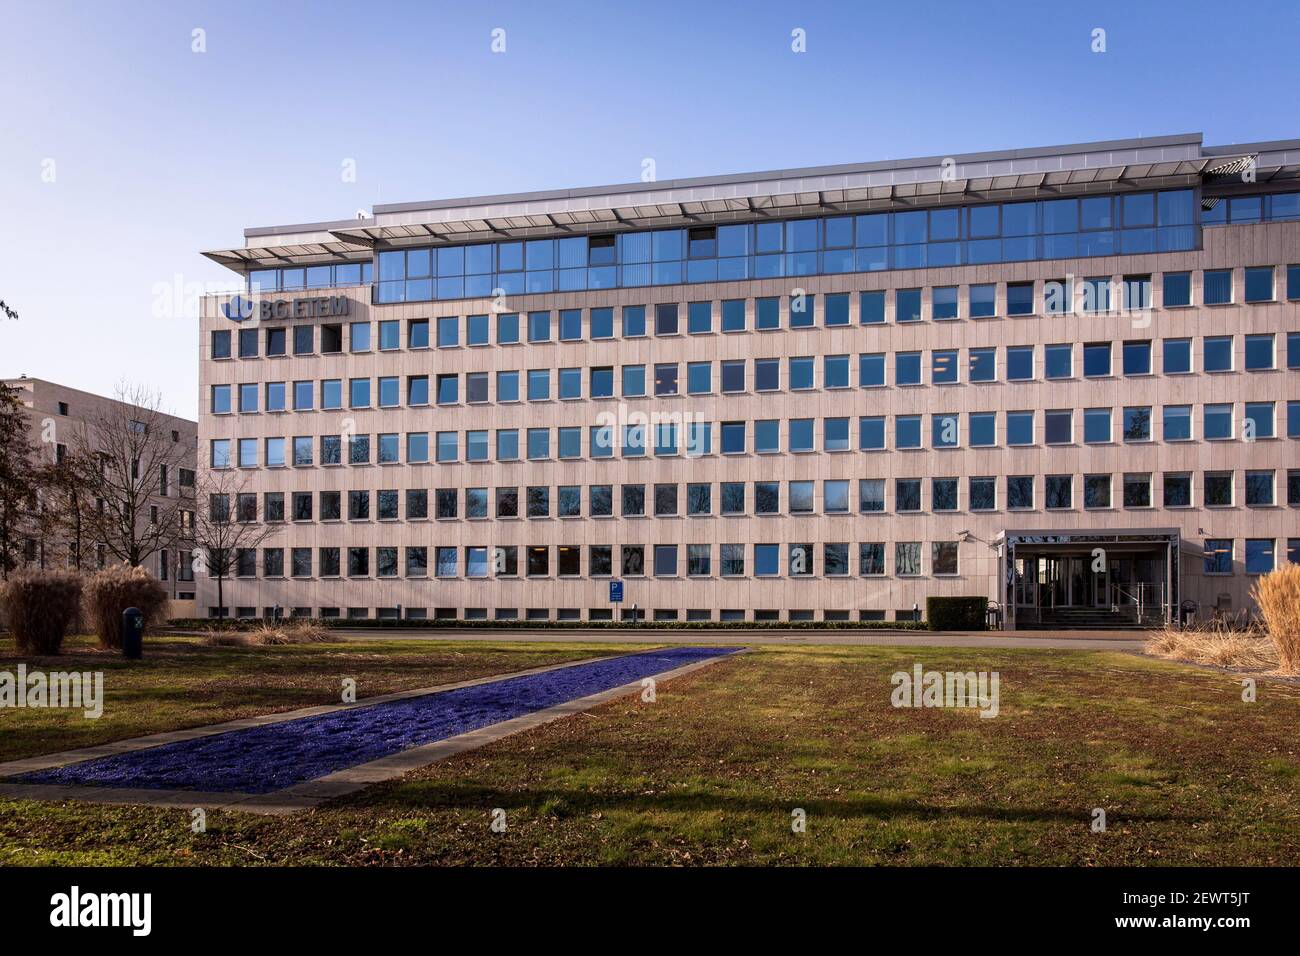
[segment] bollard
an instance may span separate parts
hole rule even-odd
[[[142,647],[144,627],[144,615],[138,608],[130,607],[123,612],[122,629],[122,648],[124,657],[131,659],[140,659],[142,655]]]

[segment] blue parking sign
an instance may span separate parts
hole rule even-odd
[[[624,582],[620,580],[610,580],[609,585],[609,599],[611,603],[621,603],[624,598]]]

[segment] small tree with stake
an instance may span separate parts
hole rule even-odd
[[[228,469],[207,471],[201,478],[197,497],[193,538],[195,545],[194,569],[196,573],[205,573],[216,580],[218,619],[224,619],[224,581],[235,574],[239,551],[257,548],[278,530],[275,526],[258,522],[256,515],[240,514],[237,506],[247,484],[247,478]]]

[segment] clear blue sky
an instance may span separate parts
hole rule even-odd
[[[87,2],[11,2],[0,22],[0,296],[21,311],[20,322],[0,321],[0,377],[25,373],[106,394],[122,376],[157,385],[174,411],[193,417],[197,408],[195,305],[181,294],[187,284],[228,281],[232,274],[200,257],[199,250],[239,245],[243,227],[345,218],[376,203],[634,181],[646,156],[656,160],[658,179],[1197,131],[1211,144],[1300,137],[1297,3],[924,3],[686,2],[501,3]],[[506,53],[491,53],[491,30],[506,30]],[[807,53],[790,51],[794,28],[806,30]],[[206,53],[191,53],[193,29],[206,30]],[[1091,32],[1106,30],[1106,53],[1091,52]],[[346,159],[356,160],[356,183],[341,181]]]

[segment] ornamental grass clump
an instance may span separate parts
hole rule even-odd
[[[146,626],[158,623],[164,619],[168,604],[168,595],[161,583],[142,568],[116,565],[90,575],[83,585],[83,608],[86,622],[98,637],[101,646],[107,649],[120,649],[122,645],[121,625],[123,612],[128,608],[135,607],[143,613]]]
[[[1259,607],[1269,637],[1276,650],[1279,672],[1286,674],[1300,674],[1300,565],[1289,564],[1259,578],[1252,590],[1252,596]]]
[[[1225,621],[1213,621],[1183,628],[1167,625],[1148,639],[1146,646],[1147,653],[1163,658],[1226,668],[1271,669],[1277,666],[1277,652],[1258,623],[1244,626]]]
[[[64,636],[76,625],[82,586],[81,578],[69,572],[28,570],[16,572],[0,586],[0,614],[15,637],[18,653],[25,655],[59,655]]]

